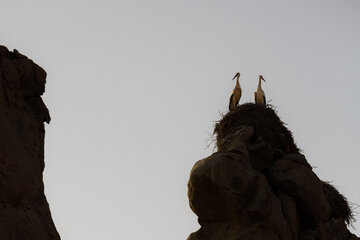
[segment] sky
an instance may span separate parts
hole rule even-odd
[[[195,162],[213,153],[213,146],[208,147],[214,124],[227,109],[229,97],[234,85],[232,78],[237,71],[241,73],[240,83],[244,91],[240,103],[252,101],[257,84],[257,75],[262,74],[267,81],[263,86],[267,99],[276,107],[281,118],[293,133],[297,144],[302,150],[317,175],[323,180],[332,182],[352,203],[360,204],[359,173],[360,164],[358,159],[360,110],[356,93],[359,89],[360,53],[360,0],[304,0],[300,1],[260,0],[197,1],[125,0],[64,1],[46,0],[2,0],[0,10],[0,44],[26,55],[47,71],[47,85],[43,98],[50,111],[52,122],[46,126],[44,179],[45,191],[56,226],[63,240],[137,239],[182,240],[199,228],[196,215],[189,208],[187,196],[187,183],[190,171]],[[350,230],[360,236],[360,209],[355,224]]]

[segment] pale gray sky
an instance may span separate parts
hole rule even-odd
[[[188,206],[187,193],[187,182],[191,168],[196,161],[211,154],[213,148],[205,148],[215,120],[219,120],[219,112],[226,112],[229,97],[234,84],[231,80],[236,71],[241,72],[242,102],[251,101],[257,84],[257,74],[263,74],[267,82],[263,87],[271,104],[278,106],[279,114],[293,132],[298,144],[321,179],[333,182],[350,201],[360,204],[359,176],[360,160],[358,156],[360,111],[356,94],[359,88],[360,42],[360,0],[320,0],[282,1],[278,0],[216,1],[105,0],[87,1],[62,0],[24,1],[2,0],[0,8],[0,43],[11,50],[15,48],[32,59],[46,70],[48,75],[44,100],[50,111],[53,120],[46,128],[45,169],[44,176],[46,193],[57,229],[64,240],[138,239],[183,240],[192,232],[198,229],[196,218]],[[360,222],[351,231],[360,235]]]

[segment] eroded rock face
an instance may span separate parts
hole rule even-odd
[[[303,155],[298,150],[292,139],[291,132],[287,130],[272,109],[252,104],[246,104],[226,116],[218,123],[227,125],[217,126],[217,131],[222,131],[221,144],[218,144],[219,151],[195,164],[191,172],[188,187],[188,195],[191,208],[198,217],[201,228],[189,236],[188,240],[302,240],[310,239],[327,240],[336,240],[359,239],[348,231],[345,223],[351,220],[351,211],[345,198],[327,183],[322,182],[314,173]]]
[[[40,240],[61,239],[52,220],[47,200],[44,194],[42,175],[44,168],[44,122],[49,123],[50,117],[47,109],[40,96],[44,93],[45,86],[46,72],[32,61],[17,51],[9,52],[7,48],[0,46],[0,239],[9,240]]]

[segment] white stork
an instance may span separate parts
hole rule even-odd
[[[236,77],[236,84],[232,92],[232,94],[230,98],[229,105],[229,109],[230,111],[235,109],[238,105],[242,94],[242,91],[239,82],[240,74],[241,73],[237,72],[233,79],[233,81]]]
[[[265,94],[261,86],[261,81],[262,79],[265,83],[266,82],[262,75],[259,75],[259,80],[257,90],[258,91],[254,92],[255,98],[255,103],[257,104],[261,104],[266,105],[266,101]]]

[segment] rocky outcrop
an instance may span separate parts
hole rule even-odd
[[[206,158],[197,162],[192,169],[188,185],[188,195],[191,208],[198,217],[198,221],[201,227],[197,232],[191,234],[187,240],[334,240],[349,240],[360,239],[348,231],[347,225],[352,219],[352,213],[346,199],[331,185],[320,180],[315,174],[305,158],[300,152],[293,140],[291,132],[285,127],[272,108],[253,104],[244,104],[227,114],[217,124],[214,131],[217,138],[218,151]]]
[[[45,86],[46,72],[32,61],[15,50],[11,52],[6,48],[0,45],[0,239],[9,240],[56,240],[60,238],[52,220],[47,200],[44,194],[44,186],[42,178],[44,167],[44,122],[49,123],[50,117],[47,109],[40,96],[44,93]]]

